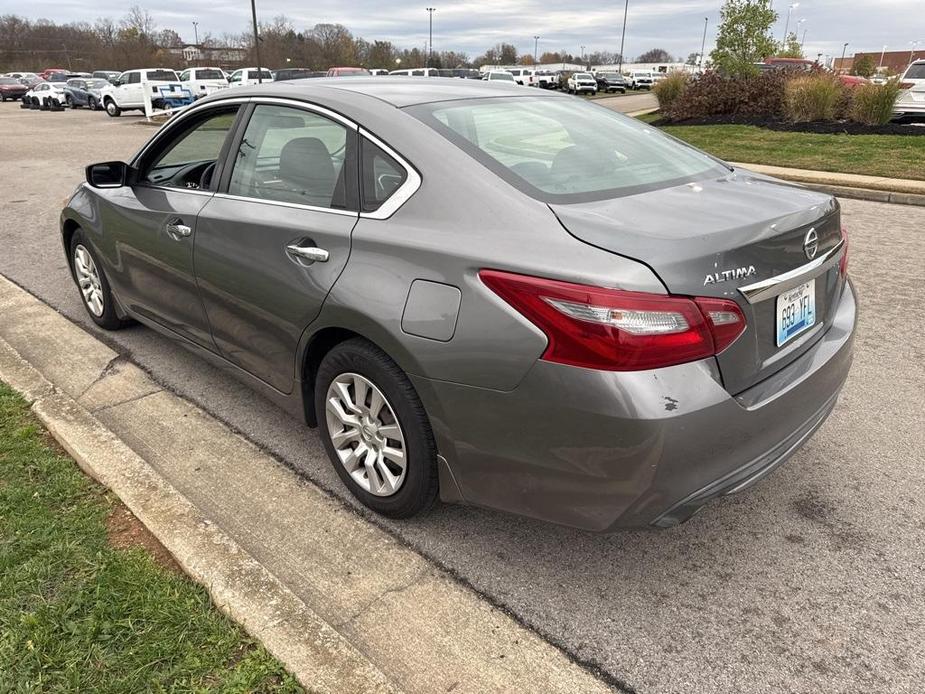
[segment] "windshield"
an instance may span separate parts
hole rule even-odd
[[[581,80],[591,80],[593,79],[591,75],[586,73],[580,73],[575,76],[576,79]]]
[[[925,79],[925,62],[920,64],[916,64],[910,65],[902,79]]]
[[[509,73],[504,73],[494,72],[489,74],[489,80],[497,80],[514,81],[513,75]]]
[[[609,80],[617,80],[621,79],[621,77],[615,73],[602,73],[601,76],[602,77]]]
[[[664,135],[652,127],[604,108],[578,100],[522,97],[518,98],[494,98],[425,104],[409,108],[411,113],[516,187],[541,200],[564,203],[612,198],[728,174],[728,170],[709,156]]]
[[[67,77],[66,73],[53,73],[49,75],[46,81],[51,82],[66,82],[68,78]]]
[[[95,79],[87,81],[87,87],[90,89],[101,89],[106,86],[110,84],[107,80],[103,79]]]
[[[9,78],[0,78],[0,84],[11,85],[18,85],[20,84],[17,79]]]
[[[178,78],[175,72],[171,70],[150,70],[146,72],[146,77],[148,81],[178,81]]]

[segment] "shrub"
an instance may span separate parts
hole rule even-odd
[[[744,118],[756,118],[779,119],[784,116],[784,86],[790,73],[788,70],[774,70],[751,76],[735,77],[722,75],[717,72],[708,72],[691,81],[672,103],[665,115],[672,120],[700,119],[715,116],[736,116]]]
[[[864,84],[853,89],[849,114],[850,119],[856,122],[871,125],[882,125],[888,123],[892,118],[894,105],[900,91],[899,80],[893,79],[882,85]]]
[[[824,73],[819,73],[793,78],[785,84],[785,109],[787,118],[793,122],[832,121],[838,114],[840,106],[845,96],[845,88],[836,76]]]
[[[683,93],[690,81],[690,77],[686,72],[680,71],[675,71],[670,73],[656,83],[652,89],[658,101],[660,110],[664,112],[670,112],[672,106]]]

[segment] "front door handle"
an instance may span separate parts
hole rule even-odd
[[[192,228],[184,224],[181,219],[173,219],[167,223],[165,230],[170,236],[176,240],[180,240],[190,236],[192,232]]]
[[[326,262],[329,258],[329,252],[324,249],[316,247],[303,246],[293,243],[286,247],[287,254],[296,262],[303,265],[318,262]]]

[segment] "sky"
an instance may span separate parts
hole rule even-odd
[[[463,51],[473,58],[499,42],[513,43],[520,53],[534,53],[534,35],[540,36],[537,52],[565,50],[571,53],[619,50],[624,7],[623,0],[593,3],[570,0],[463,0],[456,2],[434,1],[433,49]],[[925,49],[925,0],[803,0],[790,11],[790,31],[797,30],[800,39],[806,31],[804,51],[808,57],[841,55],[844,42],[848,42],[847,56],[859,51],[910,50],[912,40]],[[194,41],[193,21],[198,21],[199,34],[241,33],[249,28],[251,6],[247,0],[93,0],[29,0],[0,0],[0,14],[16,14],[33,19],[44,18],[58,22],[93,21],[101,15],[119,19],[133,1],[149,11],[160,28],[173,28],[187,41]],[[366,40],[390,40],[400,48],[424,47],[428,36],[427,3],[397,0],[384,3],[380,0],[313,0],[310,4],[294,0],[256,0],[258,19],[263,22],[284,14],[298,30],[320,23],[341,23]],[[624,53],[629,60],[656,46],[682,58],[699,51],[707,18],[707,53],[714,42],[722,0],[630,0]],[[783,36],[790,1],[775,0],[774,5],[781,15],[773,30],[776,38]]]

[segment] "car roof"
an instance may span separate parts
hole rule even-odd
[[[387,79],[371,77],[331,78],[277,82],[235,89],[234,96],[247,94],[296,98],[302,97],[307,100],[328,98],[347,99],[353,102],[376,100],[400,108],[417,104],[454,100],[514,96],[530,96],[538,98],[553,98],[559,96],[543,90],[526,90],[519,85],[513,86],[504,83],[436,77],[423,80],[419,78],[394,76]],[[220,100],[221,96],[228,96],[220,93],[211,99]]]

